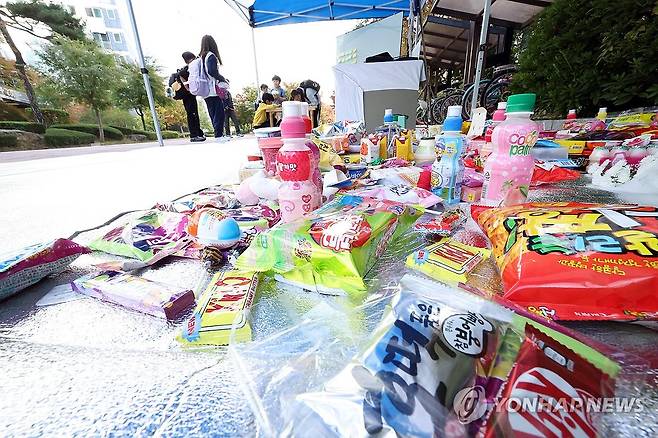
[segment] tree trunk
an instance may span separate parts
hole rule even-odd
[[[145,131],[147,130],[146,127],[144,115],[143,111],[140,109],[136,109],[136,111],[138,114],[140,116],[143,127],[144,132]]]
[[[15,66],[19,76],[20,76],[23,81],[25,90],[27,96],[36,122],[42,125],[45,125],[45,120],[42,112],[37,102],[34,90],[25,69],[25,62],[20,51],[18,49],[13,40],[3,19],[0,16],[0,32],[11,49],[15,57]]]
[[[104,143],[105,140],[104,135],[104,131],[102,125],[101,113],[98,109],[94,109],[96,115],[98,127],[99,129],[99,139],[100,143]]]

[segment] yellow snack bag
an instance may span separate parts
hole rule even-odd
[[[236,340],[240,342],[250,340],[252,335],[251,328],[243,310],[248,309],[253,303],[260,277],[258,272],[235,269],[217,273],[212,278],[208,286],[199,299],[193,314],[176,338],[184,346],[207,345],[228,345],[233,324],[237,325],[236,334]]]
[[[435,279],[449,284],[466,283],[468,279],[468,274],[482,261],[490,257],[491,251],[485,248],[481,248],[467,245],[446,237],[431,245],[415,252],[408,256],[406,261],[406,265],[411,268],[419,271]]]

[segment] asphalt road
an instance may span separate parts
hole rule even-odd
[[[247,137],[220,144],[209,141],[202,143],[190,143],[184,140],[168,140],[162,148],[155,143],[115,145],[0,153],[0,253],[58,237],[67,237],[77,230],[93,227],[124,211],[148,208],[158,201],[169,200],[213,184],[237,182],[239,168],[246,159],[247,151],[257,151],[256,138]]]

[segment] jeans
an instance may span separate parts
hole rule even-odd
[[[187,116],[187,120],[189,132],[191,138],[199,137],[203,137],[204,135],[203,131],[201,130],[198,109],[197,101],[195,96],[187,96],[182,99],[183,103]]]
[[[224,122],[225,116],[224,107],[222,99],[217,96],[211,96],[204,99],[206,103],[211,121],[214,129],[214,134],[216,138],[222,137],[224,133]]]
[[[241,134],[239,122],[237,115],[234,109],[225,109],[225,129],[226,135],[230,135],[230,121],[232,121],[235,127],[236,134]]]

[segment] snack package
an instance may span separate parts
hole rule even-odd
[[[403,184],[413,186],[417,186],[420,176],[423,171],[423,168],[412,166],[408,166],[404,167],[383,167],[375,169],[371,169],[370,173],[370,177],[375,180],[379,180],[379,184],[393,186]]]
[[[429,213],[422,217],[414,224],[414,230],[423,234],[439,236],[447,236],[451,234],[459,227],[465,223],[467,219],[465,214],[459,209],[455,209],[449,210],[439,214],[427,212]]]
[[[511,322],[513,313],[486,300],[475,300],[464,292],[406,276],[401,281],[402,290],[393,298],[390,310],[372,334],[371,340],[350,364],[325,384],[323,390],[299,395],[296,400],[314,412],[316,420],[323,425],[313,432],[323,432],[318,436],[403,436],[408,437],[462,436],[467,435],[466,427],[459,422],[463,390],[478,385],[483,388],[487,387],[488,374],[496,362],[502,341],[507,336],[515,336],[518,344],[523,337],[518,334],[506,334],[513,329]],[[432,286],[425,296],[416,292]],[[306,413],[300,409],[300,416]]]
[[[112,230],[94,241],[89,245],[90,249],[135,259],[137,261],[110,262],[104,265],[123,270],[136,269],[150,265],[170,255],[174,254],[187,245],[191,239],[186,230],[188,218],[185,214],[150,210],[143,214]]]
[[[444,238],[439,241],[423,249],[416,251],[408,256],[406,261],[406,265],[427,275],[434,279],[450,284],[465,283],[468,281],[468,274],[481,262],[490,256],[491,251],[485,248],[476,247],[464,244],[449,238]]]
[[[192,291],[145,279],[125,273],[114,271],[104,271],[79,278],[72,283],[72,287],[76,292],[150,315],[171,320],[175,320],[186,310],[193,306],[196,300]]]
[[[221,186],[213,186],[192,194],[187,195],[174,201],[156,204],[154,209],[172,212],[189,214],[193,213],[199,209],[204,207],[227,208],[235,208],[240,205],[235,195],[233,188]]]
[[[48,275],[60,273],[79,256],[91,252],[87,248],[79,245],[69,239],[57,239],[51,242],[32,245],[19,250],[0,254],[0,300],[3,300],[36,283]]]
[[[527,337],[520,349],[517,360],[506,384],[502,396],[508,408],[498,409],[491,415],[485,436],[492,437],[566,436],[581,437],[599,437],[594,420],[597,405],[614,396],[614,380],[608,375],[568,348],[531,326],[526,326]]]
[[[533,173],[531,182],[531,186],[535,186],[560,182],[580,179],[581,173],[576,170],[564,168],[551,163],[541,163],[535,162],[534,172]]]
[[[473,215],[492,243],[493,251],[504,285],[504,297],[530,310],[541,308],[554,319],[569,320],[632,320],[642,315],[649,319],[658,319],[658,298],[655,293],[658,288],[658,208],[620,205],[569,203],[528,203],[504,208],[484,209],[474,206]]]
[[[341,295],[348,294],[357,301],[365,295],[364,277],[385,250],[388,242],[398,234],[407,230],[420,215],[420,210],[398,203],[354,196],[344,196],[327,204],[298,221],[286,224],[281,223],[271,229],[260,234],[238,260],[236,267],[247,270],[272,271],[279,274],[278,279],[308,289],[325,293]]]
[[[332,144],[324,141],[317,137],[312,137],[312,140],[316,145],[320,151],[320,160],[319,165],[320,169],[324,171],[328,171],[332,170],[335,166],[339,166],[344,164],[341,156],[336,153]]]
[[[232,327],[236,326],[235,339],[240,342],[251,340],[252,333],[245,311],[249,309],[254,301],[259,281],[260,274],[252,271],[232,270],[217,273],[213,276],[208,286],[199,299],[193,314],[176,339],[184,346],[211,345],[228,345]]]
[[[429,191],[418,187],[412,187],[406,184],[400,184],[393,186],[368,186],[358,189],[345,192],[344,195],[350,195],[367,197],[382,200],[386,200],[406,204],[422,206],[426,208],[431,207],[441,202],[441,198]]]

